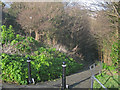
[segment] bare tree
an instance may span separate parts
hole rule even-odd
[[[47,3],[43,2],[45,3],[25,3],[26,7],[26,9],[25,9],[19,14],[17,22],[18,21],[20,23],[23,28],[24,29],[31,34],[32,31],[31,30],[35,31],[35,39],[38,40],[39,40],[40,35],[39,37],[40,34],[41,36],[40,32],[44,30],[48,30],[51,26],[52,27],[51,23],[50,21],[56,16],[60,14],[63,10],[63,4],[61,3]]]

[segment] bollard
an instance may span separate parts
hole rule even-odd
[[[31,61],[29,57],[27,58],[28,60],[27,59],[28,65],[28,83],[31,84],[32,83],[31,74],[31,62],[30,64]]]
[[[62,88],[63,90],[66,89],[66,66],[64,61],[62,66],[63,68],[62,81]]]

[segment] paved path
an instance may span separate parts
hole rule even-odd
[[[71,88],[90,88],[91,84],[91,79],[90,81],[91,75],[91,71],[90,70],[86,70],[81,72],[80,72],[66,77],[66,82],[69,86]],[[44,85],[50,85],[51,86],[60,87],[62,82],[62,79],[57,79],[59,80],[46,82],[45,81]],[[100,69],[98,68],[100,67],[96,67],[96,70],[95,68],[94,72],[96,75]],[[39,82],[38,85],[40,85]]]
[[[89,69],[72,75],[66,77],[66,82],[69,86],[69,88],[90,88],[91,82],[90,78],[91,74],[91,71]],[[6,84],[7,83],[3,84],[3,88],[60,88],[61,87],[62,79],[60,78],[61,79],[57,79],[54,81],[49,81],[42,83],[38,83],[35,85],[20,85]],[[97,66],[95,70],[94,69],[95,74],[98,73],[98,72],[100,68],[100,67]]]

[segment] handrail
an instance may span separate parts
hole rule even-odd
[[[97,66],[96,65],[95,63],[91,65],[90,68],[92,76],[91,77],[91,89],[93,89],[93,85],[94,79],[106,90],[108,89],[96,78],[95,77],[93,71],[92,73],[93,69]]]
[[[105,90],[107,90],[107,88],[96,78],[94,77],[96,76],[92,76],[92,78],[96,80]]]

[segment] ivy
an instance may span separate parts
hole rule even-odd
[[[60,78],[62,75],[62,62],[65,61],[67,66],[66,69],[66,75],[68,75],[76,72],[82,68],[82,64],[80,64],[76,63],[74,59],[66,56],[65,54],[58,51],[54,48],[37,47],[38,42],[32,37],[29,37],[25,38],[25,37],[18,34],[15,35],[11,25],[8,29],[4,24],[1,28],[2,28],[2,44],[6,44],[7,46],[8,42],[9,42],[11,46],[15,46],[13,47],[20,51],[20,53],[24,53],[23,55],[13,54],[10,55],[6,53],[3,53],[1,54],[2,58],[2,62],[0,62],[1,67],[2,71],[2,75],[1,73],[2,79],[3,81],[15,83],[22,84],[22,85],[27,84],[28,78],[28,68],[27,57],[30,57],[31,59],[31,71],[32,78],[34,78],[36,82],[51,80],[58,78]]]
[[[80,64],[76,63],[73,59],[66,58],[66,57],[67,56],[62,53],[56,54],[57,51],[55,51],[51,49],[52,53],[50,52],[49,51],[49,50],[42,47],[39,49],[44,50],[44,51],[40,52],[42,51],[38,51],[37,54],[38,55],[26,55],[25,57],[16,55],[10,55],[3,53],[2,56],[3,57],[2,62],[2,80],[8,82],[12,82],[20,84],[27,84],[28,76],[28,72],[27,57],[29,56],[31,59],[31,72],[32,78],[34,78],[36,82],[44,81],[49,80],[51,80],[62,77],[62,62],[65,61],[67,66],[66,69],[66,74],[68,75],[76,72],[82,68],[82,64]],[[36,52],[37,51],[33,52],[36,53]]]
[[[114,42],[112,46],[111,53],[110,55],[112,59],[112,65],[116,70],[118,67],[118,42]]]
[[[14,33],[13,27],[10,25],[8,29],[4,24],[2,27],[1,25],[2,33],[1,31],[2,40],[2,44],[8,44],[6,43],[10,42],[15,38]]]
[[[118,50],[119,52],[118,48],[119,46],[118,47],[118,42],[114,42],[112,45],[111,52],[110,56],[112,61],[112,65],[110,66],[104,63],[103,64],[103,69],[110,70],[114,70],[118,69]]]

